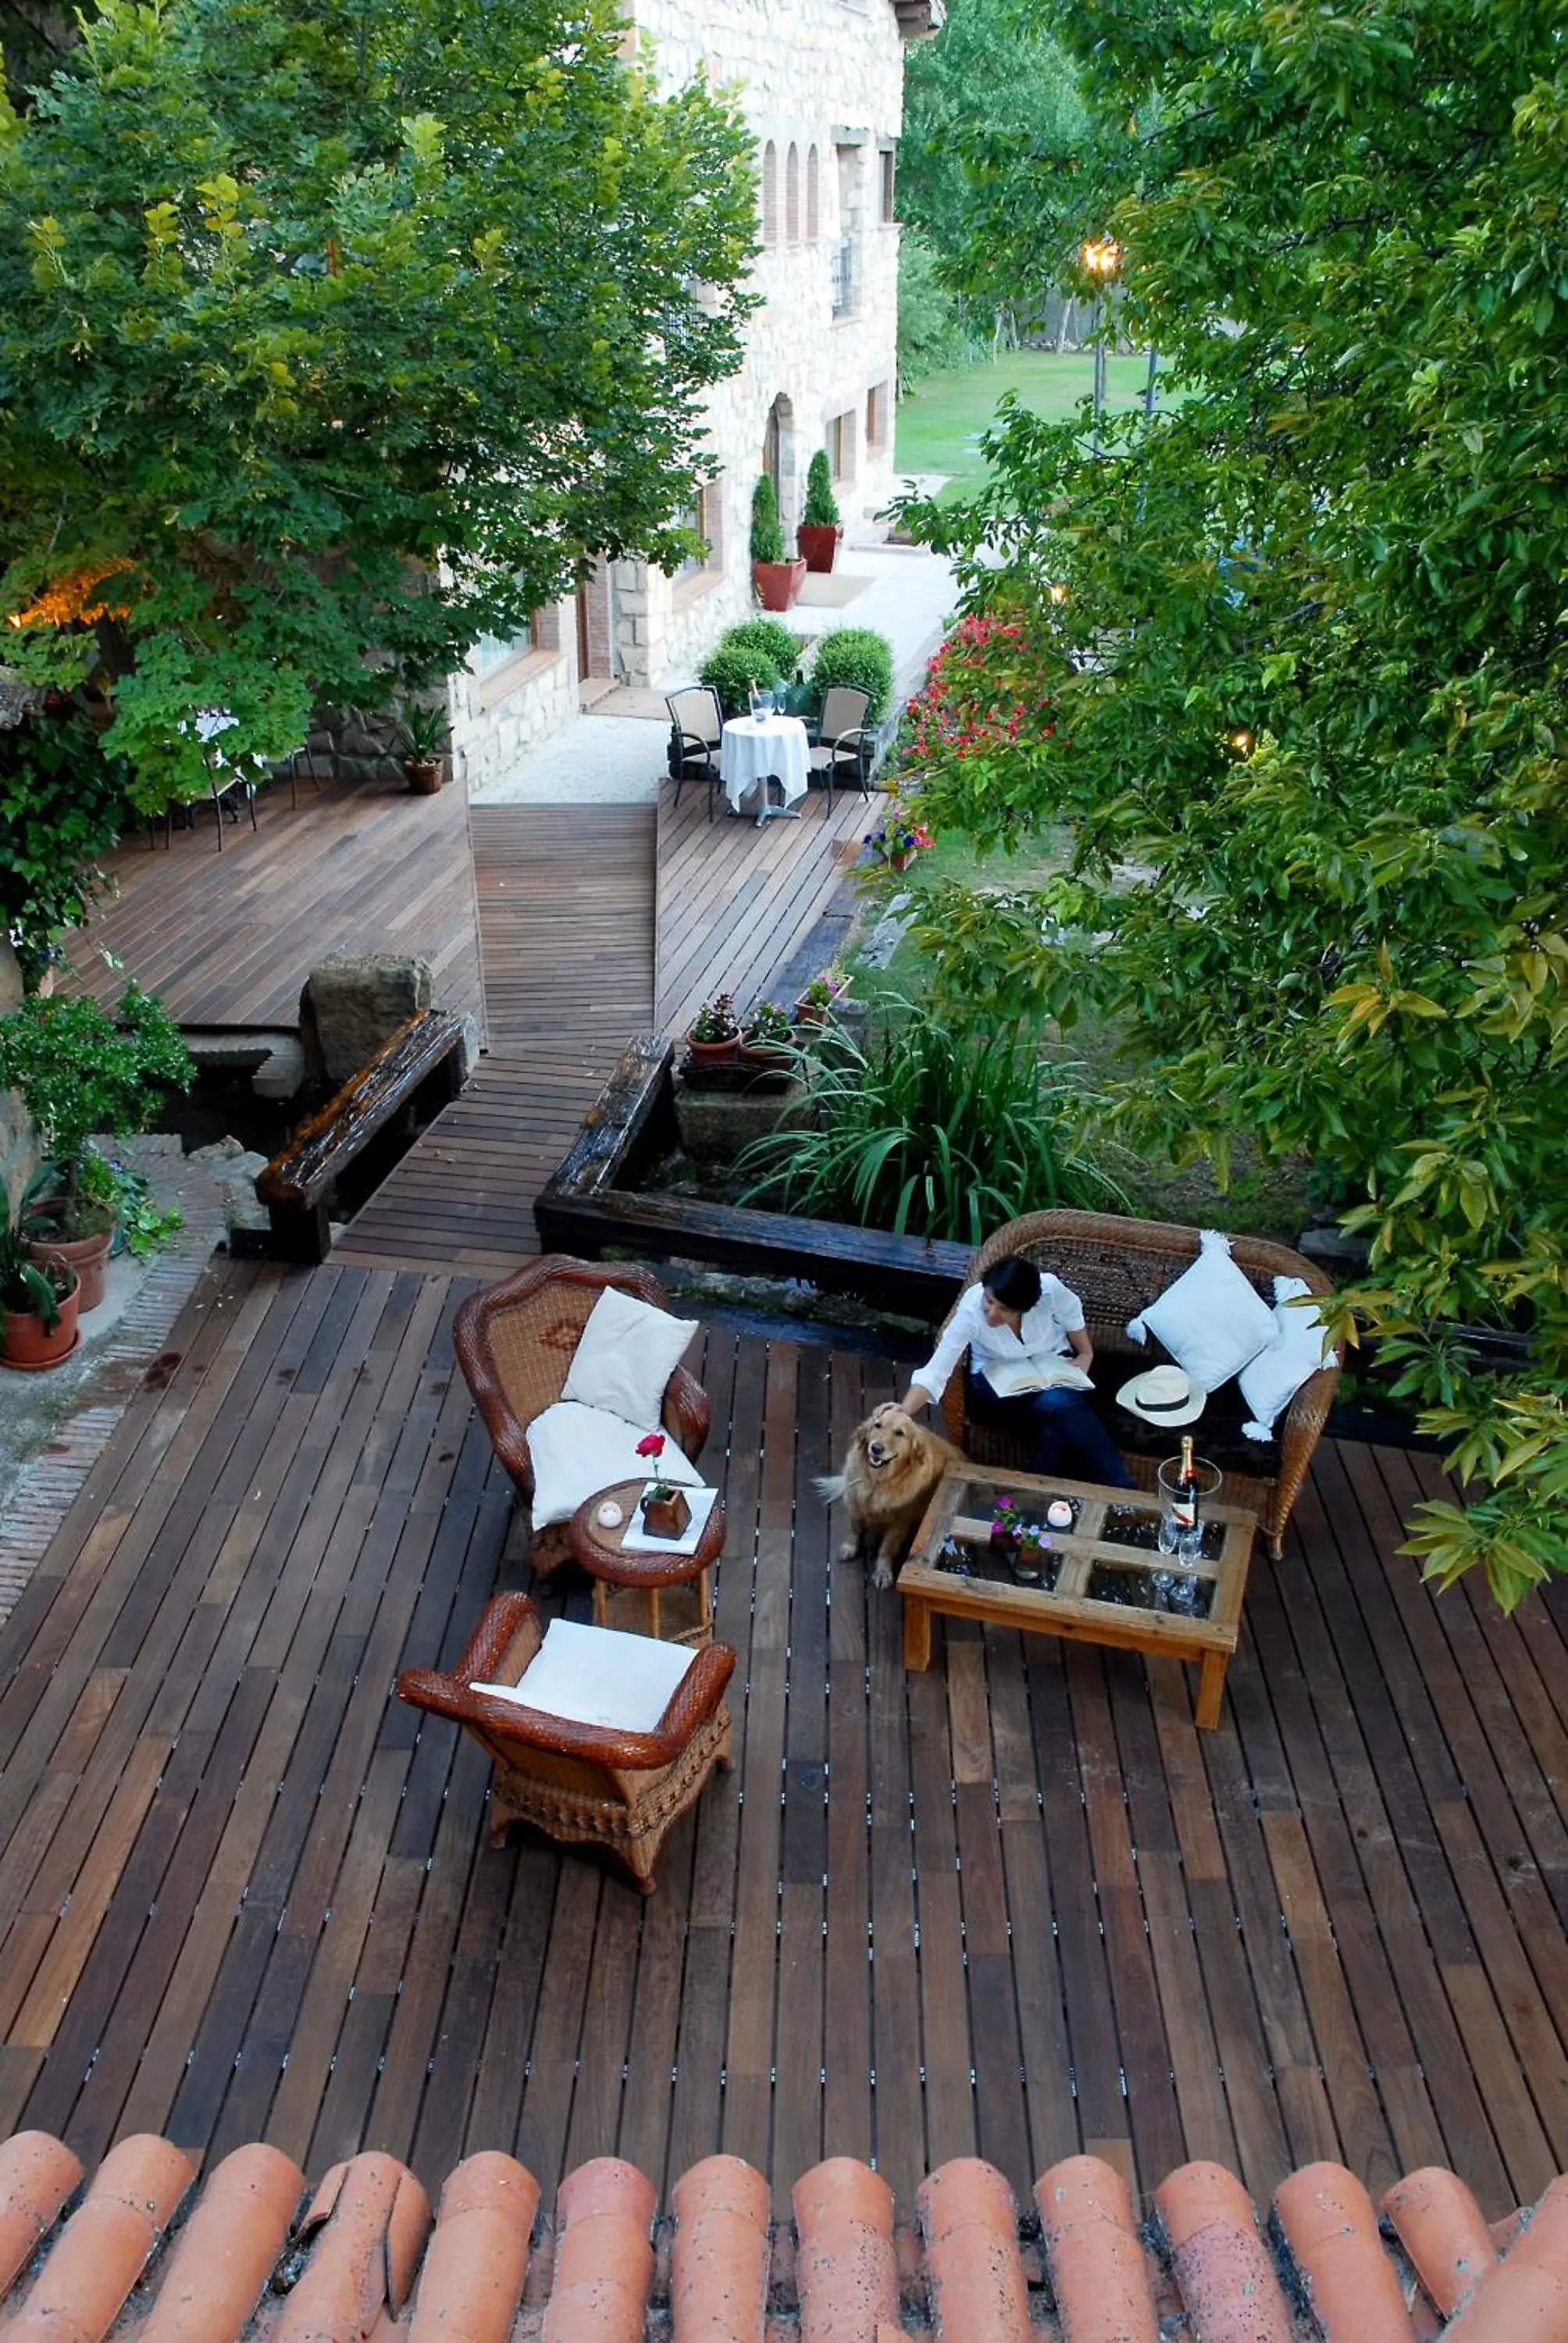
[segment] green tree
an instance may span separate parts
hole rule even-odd
[[[95,659],[116,711],[106,746],[127,759],[144,805],[203,786],[197,709],[232,710],[229,753],[278,755],[298,743],[314,699],[371,703],[457,667],[480,634],[509,635],[596,555],[638,554],[670,568],[685,556],[705,390],[737,364],[754,219],[748,140],[734,111],[697,85],[661,101],[648,73],[619,61],[622,28],[610,1],[519,0],[501,10],[467,0],[109,0],[25,117],[0,100],[0,607],[8,658],[31,679],[72,689]]]
[[[1379,0],[1331,18],[1296,0],[1265,8],[1092,0],[1049,12],[1078,60],[1102,164],[1040,186],[1027,224],[1060,270],[1091,226],[1119,237],[1128,317],[1188,396],[1155,417],[1108,420],[1098,461],[1083,430],[1005,411],[991,438],[992,482],[972,507],[923,510],[918,527],[961,557],[972,622],[923,724],[927,820],[1004,843],[1063,813],[1076,840],[1072,869],[1040,898],[945,899],[930,937],[945,981],[971,998],[1111,1016],[1128,1036],[1121,1130],[1221,1163],[1240,1132],[1271,1154],[1307,1149],[1350,1199],[1344,1220],[1372,1242],[1367,1278],[1345,1301],[1382,1339],[1476,1501],[1421,1508],[1411,1545],[1440,1581],[1479,1564],[1504,1607],[1568,1560],[1568,748],[1562,618],[1568,542],[1568,283],[1561,240],[1568,90],[1557,10],[1532,0],[1450,0],[1422,11]],[[1527,1369],[1486,1374],[1455,1331],[1465,1324],[1528,1332]]]
[[[1008,232],[1007,224],[1021,204],[1033,213],[1035,186],[1043,169],[1081,151],[1090,131],[1070,58],[1030,0],[951,0],[945,25],[934,40],[915,45],[909,57],[899,182],[900,215],[924,239],[947,286],[968,296],[965,312],[989,334],[999,317],[1034,314],[1050,288],[1053,255]]]

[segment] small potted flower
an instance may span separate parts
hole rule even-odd
[[[719,993],[702,1006],[685,1036],[692,1064],[701,1068],[734,1063],[739,1055],[741,1026],[735,1011],[732,995],[727,991]]]
[[[739,1054],[741,1062],[759,1071],[779,1071],[789,1067],[794,1056],[790,1018],[778,1003],[765,1001],[756,1003],[747,1016],[742,1030]]]
[[[25,1240],[11,1224],[8,1198],[0,1187],[0,1359],[7,1367],[33,1373],[61,1363],[75,1348],[78,1338],[78,1280],[74,1267],[57,1256],[30,1259]]]
[[[690,1508],[684,1491],[658,1474],[658,1464],[665,1444],[665,1435],[652,1433],[637,1443],[636,1453],[648,1458],[657,1477],[645,1487],[640,1507],[645,1533],[649,1536],[676,1539],[683,1535],[690,1521]]]
[[[794,1022],[798,1028],[819,1027],[824,1024],[829,1013],[849,990],[851,980],[848,973],[836,966],[830,966],[810,980],[795,1003]]]
[[[1040,1524],[1027,1518],[1014,1503],[1003,1499],[994,1507],[990,1534],[991,1542],[1021,1584],[1037,1584],[1042,1574],[1042,1557],[1051,1540]]]
[[[891,816],[864,839],[864,844],[870,849],[874,857],[899,873],[906,870],[918,854],[931,848],[935,842],[933,836],[925,826],[900,812]]]

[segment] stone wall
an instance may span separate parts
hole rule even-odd
[[[751,612],[749,522],[771,413],[778,406],[781,515],[789,541],[800,517],[808,463],[837,417],[851,417],[852,462],[835,485],[849,543],[880,536],[876,518],[893,492],[892,433],[899,228],[883,219],[883,156],[894,150],[901,121],[903,39],[886,0],[627,0],[634,30],[651,35],[660,87],[670,92],[699,74],[719,87],[739,87],[759,160],[771,143],[777,174],[772,231],[756,260],[755,284],[764,301],[749,324],[743,367],[709,394],[708,447],[718,465],[716,553],[705,573],[673,579],[634,562],[620,562],[588,588],[590,668],[620,682],[662,690],[689,679],[721,631]],[[519,662],[512,689],[500,694],[469,674],[452,679],[454,747],[472,782],[501,781],[510,762],[568,723],[578,708],[576,610],[569,598],[550,614],[555,656]],[[835,256],[849,246],[853,302],[834,317]],[[869,402],[876,392],[884,444],[868,446]],[[789,206],[789,149],[796,153],[796,205]],[[809,201],[811,150],[817,154],[815,216]]]

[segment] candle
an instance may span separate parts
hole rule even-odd
[[[613,1500],[607,1500],[598,1507],[595,1517],[598,1525],[606,1529],[612,1530],[620,1526],[625,1517],[621,1506]]]
[[[1055,1530],[1068,1530],[1071,1528],[1074,1517],[1071,1503],[1063,1498],[1057,1498],[1048,1504],[1046,1516],[1049,1525]]]

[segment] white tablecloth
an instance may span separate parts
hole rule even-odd
[[[778,778],[787,806],[806,794],[809,786],[809,755],[806,727],[799,718],[774,714],[759,719],[749,716],[731,719],[723,727],[720,763],[721,779],[725,796],[731,808],[738,808],[742,799],[766,783],[768,778]]]

